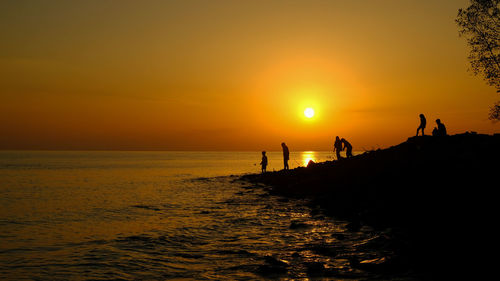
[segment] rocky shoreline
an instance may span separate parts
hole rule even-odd
[[[349,221],[349,229],[354,232],[365,226],[391,233],[389,242],[374,247],[391,246],[398,253],[393,260],[374,265],[372,269],[390,273],[407,266],[429,280],[456,275],[487,273],[489,260],[485,256],[490,249],[498,244],[490,228],[497,219],[497,203],[496,190],[499,186],[500,158],[500,134],[488,135],[465,133],[446,137],[413,137],[398,145],[389,148],[366,152],[350,159],[314,163],[288,171],[271,172],[263,174],[244,175],[242,179],[253,183],[266,184],[271,194],[288,197],[311,199],[312,204],[320,206],[327,214]]]

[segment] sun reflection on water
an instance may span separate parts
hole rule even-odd
[[[302,165],[306,168],[310,160],[317,162],[316,157],[316,153],[313,151],[305,151],[304,153],[303,151],[301,157],[302,161]]]

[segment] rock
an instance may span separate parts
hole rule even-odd
[[[311,226],[305,223],[303,223],[299,221],[292,221],[289,228],[292,229],[301,229],[310,227]]]
[[[267,265],[260,265],[257,269],[257,273],[264,276],[275,275],[285,274],[287,271],[287,269],[283,267],[279,267]]]
[[[391,264],[392,268],[411,268],[428,279],[436,274],[449,275],[451,270],[443,265],[443,260],[450,260],[450,264],[461,265],[466,263],[464,257],[481,256],[478,251],[489,247],[497,241],[485,235],[486,231],[463,227],[463,218],[478,218],[480,225],[495,221],[496,191],[494,182],[498,182],[498,174],[500,154],[500,134],[489,135],[469,133],[438,138],[430,136],[411,138],[407,141],[391,147],[373,150],[342,161],[319,162],[307,168],[302,167],[285,172],[270,172],[263,175],[245,175],[243,179],[254,184],[265,184],[269,194],[312,200],[324,210],[324,214],[352,222],[346,225],[345,240],[356,237],[363,225],[371,226],[375,232],[390,228],[398,229],[396,233],[391,233],[388,242],[378,238],[366,247],[389,250],[390,262],[375,261],[353,262],[364,268],[378,270]],[[289,228],[299,230],[309,226],[299,221],[291,221]],[[476,273],[473,266],[455,266],[461,274],[465,271]],[[441,255],[428,255],[443,248]],[[331,235],[340,241],[345,237]]]
[[[288,270],[288,263],[271,256],[266,256],[265,255],[264,260],[266,264],[262,265],[261,265],[257,268],[257,272],[262,275],[266,276],[271,275],[276,275],[285,274]]]
[[[335,233],[331,235],[332,237],[337,239],[338,240],[343,241],[341,240],[345,240],[345,235],[340,233]]]
[[[292,255],[293,258],[298,258],[302,256],[298,253],[298,252],[294,252]]]
[[[312,262],[306,264],[306,271],[308,276],[313,277],[318,277],[323,276],[325,272],[325,268],[322,262]]]
[[[362,226],[360,222],[358,221],[353,221],[349,223],[345,226],[347,230],[351,231],[352,232],[359,232]]]
[[[325,256],[333,257],[336,256],[338,254],[336,250],[330,246],[328,245],[322,244],[318,244],[320,245],[315,245],[311,247],[311,250],[316,253]]]
[[[272,266],[282,267],[286,267],[289,266],[288,263],[282,260],[276,258],[272,256],[265,256],[264,259],[264,261],[268,264]]]

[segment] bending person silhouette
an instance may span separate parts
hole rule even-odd
[[[281,143],[281,144],[283,151],[284,168],[284,170],[289,170],[288,159],[289,161],[289,150],[285,143]]]
[[[266,168],[268,164],[268,159],[266,155],[266,151],[262,151],[262,160],[260,164],[262,167],[262,173],[265,173],[266,172]]]
[[[436,119],[437,127],[434,128],[432,134],[434,136],[445,136],[447,135],[447,131],[445,126],[441,121],[440,119]]]
[[[337,161],[338,159],[339,161],[342,157],[340,155],[340,151],[344,150],[342,148],[342,143],[339,137],[337,135],[335,141],[334,146],[334,150],[332,151],[336,152]]]
[[[426,135],[424,134],[424,130],[426,126],[426,119],[424,115],[422,114],[418,115],[420,116],[420,125],[417,129],[417,131],[416,135],[417,137],[420,129],[422,133],[422,136]]]
[[[346,149],[346,158],[351,158],[353,156],[352,153],[352,146],[348,141],[343,138],[339,141],[343,144],[343,146],[342,150]]]

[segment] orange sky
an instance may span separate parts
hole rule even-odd
[[[464,38],[460,38],[454,21],[458,9],[468,5],[466,0],[304,1],[187,1],[13,1],[1,1],[0,12],[0,149],[100,149],[147,150],[279,150],[281,141],[286,141],[291,150],[331,150],[334,136],[339,135],[351,141],[355,150],[385,147],[398,143],[415,134],[419,121],[418,114],[424,113],[428,121],[427,133],[431,132],[436,118],[440,118],[452,134],[472,130],[482,133],[500,132],[500,124],[487,120],[488,108],[499,98],[494,89],[468,71],[468,48]],[[317,114],[310,121],[303,117],[304,107],[313,107]]]

